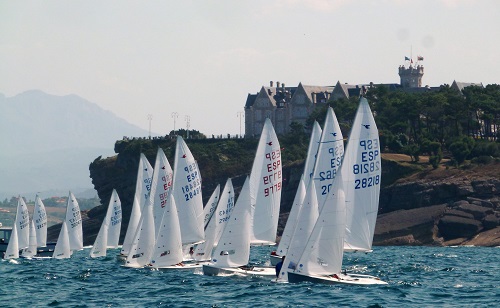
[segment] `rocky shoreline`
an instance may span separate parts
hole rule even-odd
[[[442,167],[435,170],[427,170],[399,180],[381,190],[380,207],[374,238],[374,245],[419,245],[442,246],[464,245],[487,246],[500,246],[500,163],[496,163],[465,168],[448,168]]]

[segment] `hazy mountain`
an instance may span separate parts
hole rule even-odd
[[[89,175],[88,165],[98,156],[108,157],[114,154],[114,142],[124,136],[148,136],[148,131],[131,124],[94,104],[76,95],[58,96],[48,94],[34,89],[12,97],[6,97],[0,93],[0,199],[20,194],[28,197],[39,191],[43,197],[48,197],[44,193],[52,195],[67,194],[69,189],[77,193],[93,188]]]

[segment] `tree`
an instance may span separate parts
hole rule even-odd
[[[464,137],[450,144],[449,149],[458,165],[461,165],[469,155],[471,152],[473,147],[474,141],[472,138],[466,137]]]

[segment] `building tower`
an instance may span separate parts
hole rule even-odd
[[[412,60],[410,64],[407,68],[403,65],[399,67],[400,85],[404,88],[414,88],[422,86],[422,77],[424,73],[424,67],[418,63],[414,66]]]

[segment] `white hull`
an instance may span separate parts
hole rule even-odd
[[[345,248],[344,246],[344,252],[355,253],[371,253],[374,251],[372,250],[355,249],[349,248]]]
[[[204,275],[213,276],[217,276],[221,275],[224,276],[231,275],[254,276],[270,276],[275,277],[276,275],[275,268],[271,267],[255,267],[243,268],[239,267],[235,268],[221,268],[210,265],[205,265],[204,263],[203,267],[203,271]]]
[[[133,268],[137,269],[140,268],[144,268],[145,266],[137,264],[138,263],[128,263],[120,265],[127,268]]]
[[[276,242],[264,241],[258,241],[254,240],[251,242],[251,246],[276,246],[277,243]]]
[[[195,263],[185,263],[182,265],[175,265],[160,267],[149,267],[153,270],[165,271],[178,270],[194,270],[198,268],[201,268],[203,264],[203,262],[199,262]]]
[[[363,275],[351,274],[352,275],[339,274],[337,275],[338,279],[331,276],[321,275],[316,275],[308,276],[303,274],[290,272],[288,274],[288,280],[290,283],[309,282],[327,284],[339,284],[362,285],[387,285],[387,283],[381,280],[377,277],[367,275]]]

